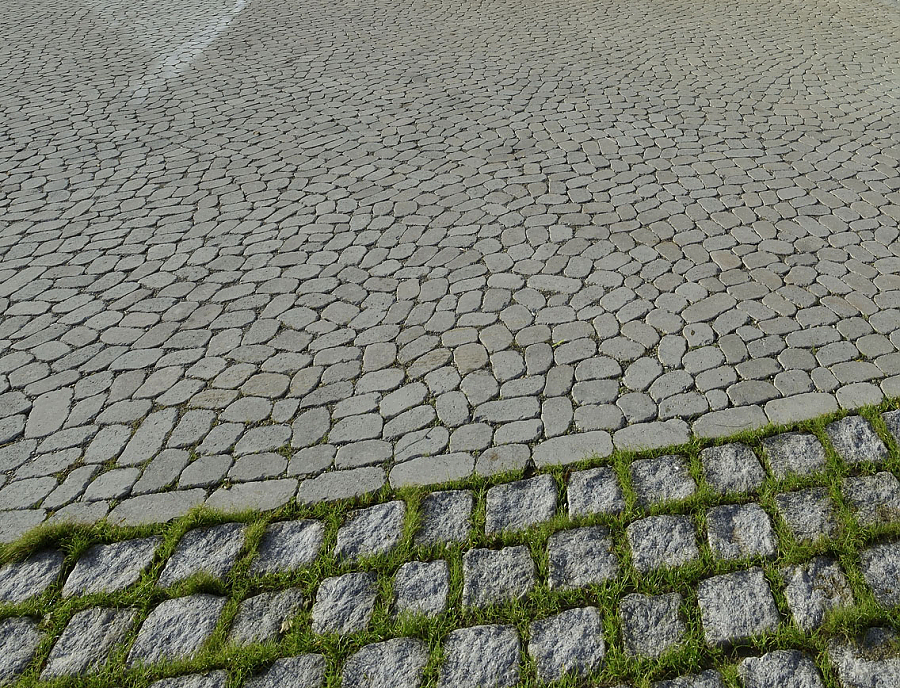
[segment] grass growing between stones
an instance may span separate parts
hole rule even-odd
[[[225,514],[200,508],[169,524],[128,528],[101,523],[90,526],[62,525],[43,527],[0,549],[0,564],[52,547],[64,552],[64,581],[80,556],[93,545],[158,534],[162,539],[153,563],[136,584],[122,592],[63,598],[61,581],[37,597],[20,604],[0,606],[0,618],[28,615],[40,619],[44,639],[18,685],[105,688],[143,688],[159,678],[214,669],[228,669],[230,688],[238,688],[277,658],[310,652],[323,654],[328,662],[326,686],[339,686],[343,661],[365,645],[401,636],[423,639],[430,653],[423,686],[436,685],[443,656],[443,640],[452,630],[490,622],[515,626],[521,641],[521,686],[543,686],[527,650],[531,623],[571,608],[590,606],[601,610],[607,654],[602,668],[588,678],[569,676],[551,685],[562,687],[628,685],[647,688],[655,681],[716,667],[730,686],[738,687],[736,664],[744,657],[781,649],[798,649],[815,658],[828,688],[840,688],[826,649],[833,638],[850,638],[871,625],[900,629],[900,609],[880,607],[862,577],[859,552],[872,544],[900,537],[900,522],[860,526],[840,487],[845,477],[888,471],[900,477],[900,449],[879,414],[898,407],[895,401],[860,410],[889,449],[885,461],[848,465],[833,448],[825,428],[846,412],[791,426],[770,427],[724,439],[640,452],[616,452],[608,457],[540,471],[552,474],[558,489],[557,513],[548,521],[524,531],[485,534],[485,502],[490,487],[523,477],[521,471],[475,478],[426,490],[385,488],[374,494],[330,504],[302,505],[293,502],[273,512]],[[809,476],[777,479],[770,474],[756,493],[719,494],[705,480],[700,452],[707,447],[737,440],[749,445],[768,469],[763,439],[793,429],[815,434],[827,451],[825,469]],[[750,568],[762,567],[782,618],[779,628],[729,648],[708,646],[697,600],[698,583],[712,576]],[[199,592],[224,596],[228,599],[213,636],[201,651],[189,660],[129,668],[126,653],[146,617],[161,601]],[[41,682],[39,675],[54,642],[75,613],[94,606],[131,607],[137,611],[136,622],[106,665],[92,675]],[[497,548],[526,546],[536,566],[539,584],[521,599],[481,609],[463,607],[463,553],[473,548]],[[558,530],[599,525],[609,530],[620,573],[611,580],[575,590],[552,590],[548,583],[548,540]],[[221,580],[202,574],[163,590],[155,584],[162,568],[184,534],[192,528],[231,522],[247,523],[246,542],[233,569]],[[799,564],[823,554],[839,561],[852,590],[855,604],[829,614],[819,629],[803,632],[793,622],[785,594],[784,567]],[[656,595],[675,592],[682,596],[681,613],[686,630],[682,643],[655,659],[634,657],[626,649],[617,605],[628,594]],[[319,584],[326,578],[359,571],[372,571],[378,576],[378,597],[368,629],[348,635],[312,633],[312,607]],[[625,528],[636,520],[661,513],[689,516],[698,532],[699,559],[680,567],[641,573],[634,568]],[[779,547],[775,558],[717,559],[705,537],[707,512],[718,505],[758,502],[771,519]],[[395,499],[405,501],[406,518],[400,543],[389,552],[352,561],[333,555],[340,526],[355,509]],[[295,571],[256,576],[250,569],[267,523],[303,518],[317,519],[325,525],[324,542],[316,561]],[[238,648],[228,645],[227,634],[240,602],[259,593],[290,588],[301,590],[306,604],[285,628],[279,641]],[[405,562],[446,559],[450,574],[447,610],[435,618],[395,616],[392,609],[394,575]],[[471,528],[466,542],[423,546],[415,543],[424,495],[440,489],[470,489],[476,496]],[[629,469],[635,459],[671,454],[685,456],[698,489],[693,496],[680,501],[640,506]],[[824,488],[836,506],[838,528],[835,537],[812,542],[798,541],[780,514],[774,497],[781,492],[812,487]],[[626,504],[621,514],[568,515],[567,486],[571,472],[605,464],[615,469]]]

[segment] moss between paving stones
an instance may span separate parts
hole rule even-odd
[[[442,657],[441,640],[454,629],[488,622],[515,625],[523,644],[521,686],[541,686],[534,663],[526,653],[531,622],[573,607],[595,606],[601,609],[607,652],[603,668],[590,677],[594,686],[625,684],[646,688],[654,681],[714,668],[720,670],[728,686],[739,687],[736,665],[743,657],[781,649],[800,649],[816,659],[828,688],[840,688],[825,648],[832,637],[849,638],[873,625],[900,629],[900,608],[879,608],[860,571],[859,550],[900,535],[900,523],[863,527],[856,523],[839,487],[846,475],[871,475],[882,469],[900,477],[900,449],[879,414],[900,407],[896,400],[854,411],[867,418],[890,451],[883,463],[846,465],[829,442],[825,426],[848,411],[789,426],[776,426],[715,441],[694,440],[687,445],[644,452],[615,452],[609,457],[541,471],[553,477],[559,489],[557,513],[551,520],[525,531],[485,534],[485,497],[489,487],[523,477],[521,471],[418,490],[385,488],[364,497],[328,504],[306,505],[292,503],[274,511],[225,514],[200,508],[169,524],[124,528],[101,522],[92,526],[42,526],[0,549],[0,564],[46,548],[59,548],[65,554],[64,575],[68,575],[78,558],[92,545],[154,535],[164,538],[153,565],[125,592],[62,599],[59,581],[38,597],[16,605],[0,606],[0,618],[29,615],[40,619],[44,638],[18,686],[34,686],[55,640],[75,613],[93,606],[135,607],[138,621],[101,671],[87,677],[54,679],[41,685],[104,688],[143,688],[159,678],[218,668],[229,670],[229,688],[240,688],[248,677],[278,657],[310,652],[325,654],[328,664],[326,686],[339,686],[342,663],[364,645],[397,637],[421,637],[430,651],[423,686],[435,685]],[[702,538],[707,510],[717,505],[758,501],[771,517],[778,544],[777,557],[717,561],[704,538],[700,540],[700,559],[677,569],[640,574],[633,569],[624,528],[638,518],[658,514],[685,514],[693,519]],[[767,478],[757,494],[718,494],[704,479],[699,452],[706,447],[736,441],[747,443],[766,464],[762,439],[791,429],[815,433],[827,451],[825,470],[808,477]],[[784,620],[777,630],[731,648],[713,648],[705,645],[696,592],[699,581],[710,576],[751,567],[762,566]],[[205,649],[189,660],[126,670],[124,659],[141,623],[162,600],[197,592],[215,593],[229,598],[214,635]],[[525,598],[480,610],[462,608],[462,554],[472,547],[527,546],[534,558],[540,582]],[[602,524],[611,532],[620,567],[618,578],[574,591],[551,591],[547,584],[547,540],[561,528]],[[854,593],[856,605],[828,615],[820,629],[804,633],[791,622],[780,571],[783,566],[802,563],[817,555],[828,555],[838,560]],[[194,527],[228,522],[247,522],[247,540],[235,566],[222,582],[199,575],[164,591],[153,584],[184,533]],[[674,592],[683,595],[681,610],[687,628],[684,643],[656,659],[637,659],[626,653],[616,607],[626,594],[657,595]],[[320,580],[352,571],[374,571],[379,577],[379,597],[368,630],[346,636],[315,636],[310,629],[311,606]],[[401,498],[408,507],[401,543],[393,551],[353,562],[332,556],[339,526],[352,509]],[[326,525],[321,554],[312,564],[293,572],[251,577],[251,562],[267,524],[275,520],[317,518]],[[279,641],[237,649],[226,646],[226,635],[241,601],[258,593],[292,587],[302,589],[307,603]],[[393,575],[407,561],[442,559],[449,562],[450,586],[447,611],[434,618],[393,618],[390,609]],[[434,490],[471,488],[477,497],[468,542],[448,545],[418,546],[413,543],[423,496]],[[836,504],[840,526],[837,537],[811,544],[796,540],[778,514],[774,498],[779,492],[813,486],[825,487]],[[680,502],[639,506],[629,477],[632,460],[672,453],[684,455],[699,489],[692,497]],[[621,482],[626,505],[622,513],[570,517],[566,511],[566,483],[570,472],[599,465],[611,465]],[[590,683],[571,676],[551,685],[572,688]]]

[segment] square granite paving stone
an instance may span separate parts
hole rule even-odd
[[[698,674],[692,675],[682,676],[672,679],[656,682],[652,684],[652,688],[726,688],[726,684],[723,681],[719,672],[712,670],[707,670]]]
[[[511,546],[499,550],[483,549],[471,549],[463,555],[463,606],[481,608],[511,600],[520,599],[533,589],[537,583],[537,574],[534,562],[527,547],[523,546]]]
[[[449,590],[449,568],[445,559],[431,562],[408,562],[399,568],[394,578],[394,615],[411,614],[423,614],[429,617],[434,617],[446,610]]]
[[[247,688],[322,688],[325,684],[325,677],[327,662],[324,656],[319,654],[302,654],[296,656],[280,658],[274,661],[267,669],[248,678],[243,685]]]
[[[634,593],[626,596],[619,602],[619,615],[622,625],[623,642],[627,653],[654,658],[658,657],[679,643],[686,633],[686,627],[679,608],[683,600],[681,595],[674,593],[652,596]]]
[[[104,545],[93,545],[77,562],[62,589],[63,597],[67,597],[104,592],[108,593],[123,590],[138,581],[140,577],[152,564],[156,551],[162,542],[162,537],[155,536],[150,538],[135,539]]]
[[[338,530],[337,541],[334,551],[335,556],[343,556],[353,560],[389,551],[398,545],[403,532],[403,525],[406,513],[406,504],[401,499],[353,511],[348,517],[345,523]]]
[[[530,626],[530,639],[528,643],[528,652],[535,662],[539,680],[548,682],[559,680],[566,674],[581,675],[595,671],[602,665],[606,650],[600,614],[595,607],[569,609],[554,616],[532,622]]]
[[[760,633],[774,630],[780,622],[780,616],[773,596],[761,568],[756,567],[705,579],[699,583],[697,594],[706,641],[711,645],[720,646],[741,641]]]
[[[844,479],[842,486],[842,492],[853,512],[858,522],[863,527],[886,524],[900,520],[900,481],[891,473],[883,471],[873,476],[848,477]]]
[[[715,507],[707,512],[707,520],[708,541],[713,554],[720,559],[737,559],[756,556],[773,557],[777,552],[777,540],[769,518],[765,511],[756,502],[739,505],[730,504]]]
[[[12,682],[26,669],[42,639],[42,635],[37,621],[27,617],[10,617],[0,621],[0,685],[5,685]]]
[[[482,625],[450,631],[443,643],[444,660],[439,673],[437,688],[510,688],[519,682],[519,658],[521,645],[515,627],[503,625]]]
[[[266,592],[244,600],[240,604],[227,638],[227,642],[234,645],[245,645],[277,640],[284,631],[284,627],[302,608],[304,601],[303,593],[298,589],[292,588],[276,592]]]
[[[416,688],[420,686],[425,667],[429,658],[428,648],[423,641],[411,638],[396,638],[387,641],[366,645],[345,661],[342,673],[342,688]]]
[[[777,509],[794,536],[801,541],[813,542],[823,538],[833,538],[839,529],[835,506],[826,488],[815,487],[803,490],[776,494],[775,499]]]
[[[896,410],[883,413],[882,418],[889,431],[897,443],[900,443],[900,410]]]
[[[851,606],[854,602],[852,591],[838,562],[832,558],[821,556],[799,565],[785,567],[782,572],[785,584],[785,596],[795,622],[803,631],[811,631],[822,624],[827,613],[834,609]]]
[[[842,688],[892,688],[900,685],[900,653],[896,650],[897,633],[890,628],[869,628],[850,642],[839,638],[832,639],[828,646],[828,656],[836,670],[837,676]]]
[[[131,667],[141,664],[152,664],[160,661],[186,659],[195,654],[212,636],[222,611],[228,598],[205,594],[196,594],[185,597],[176,598],[164,601],[151,612],[142,625],[127,658],[127,665]]]
[[[877,602],[883,606],[890,607],[900,604],[900,539],[872,546],[860,553],[861,566],[863,577],[871,589]]]
[[[618,514],[625,510],[625,500],[615,472],[611,467],[600,467],[576,472],[570,475],[567,490],[567,495],[569,515],[573,517],[601,513]]]
[[[158,680],[150,684],[150,688],[225,688],[228,680],[228,673],[222,669],[208,672],[191,674]]]
[[[632,463],[631,470],[632,485],[637,497],[638,505],[647,506],[658,503],[689,498],[696,492],[696,484],[689,472],[687,461],[683,457],[676,455],[667,455],[656,458],[637,460]]]
[[[414,539],[416,545],[430,545],[438,543],[465,542],[469,538],[471,530],[471,518],[474,505],[474,494],[468,490],[455,490],[433,492],[424,497],[421,504],[421,524]]]
[[[233,567],[245,542],[246,525],[241,523],[228,523],[220,525],[196,528],[185,533],[163,569],[158,582],[160,587],[168,587],[184,580],[195,574],[203,572],[217,579],[223,579]]]
[[[570,590],[601,583],[616,577],[619,571],[618,561],[613,551],[613,541],[607,528],[600,526],[594,526],[560,531],[553,534],[548,541],[548,559],[549,563],[548,584],[551,590]]]
[[[136,613],[135,609],[117,609],[93,607],[77,613],[73,616],[52,648],[45,667],[41,675],[41,681],[62,676],[81,675],[97,669],[107,661],[113,648],[124,640],[135,619]]]
[[[319,634],[330,633],[352,633],[365,629],[372,615],[377,597],[377,577],[373,572],[351,573],[325,579],[319,585],[312,611],[312,631]]]
[[[837,452],[846,463],[852,464],[864,461],[878,462],[886,458],[888,452],[886,447],[866,419],[860,416],[849,416],[837,421],[833,422],[826,426],[826,432],[832,444]]]
[[[552,475],[540,475],[535,477],[494,486],[488,490],[486,500],[486,513],[485,532],[489,534],[519,530],[550,520],[555,515],[557,502],[557,485]]]
[[[738,666],[738,674],[744,688],[826,688],[821,676],[813,660],[801,652],[794,650],[777,650],[758,657],[746,657]]]
[[[269,574],[284,571],[293,571],[312,563],[318,556],[324,540],[325,525],[319,521],[307,519],[272,523],[267,526],[250,569],[251,574]]]
[[[634,522],[625,529],[632,552],[632,563],[639,572],[645,573],[661,567],[676,567],[698,559],[699,555],[695,524],[689,516],[662,515],[645,518]]]
[[[751,492],[757,490],[762,484],[765,479],[765,473],[757,457],[750,447],[739,443],[732,443],[719,446],[706,448],[700,452],[700,456],[705,480],[719,494],[730,492]]]
[[[767,457],[772,476],[781,480],[789,475],[808,475],[824,469],[826,464],[826,454],[824,448],[818,438],[814,434],[793,432],[780,434],[763,440],[762,444]]]
[[[41,594],[58,579],[62,571],[64,557],[61,552],[51,550],[36,553],[21,561],[13,562],[0,568],[0,603],[11,604],[17,604]]]

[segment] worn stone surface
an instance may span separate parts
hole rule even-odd
[[[784,519],[794,536],[800,540],[811,541],[833,537],[838,529],[835,507],[825,488],[811,488],[792,492],[780,493],[776,495],[775,500],[780,515]]]
[[[894,475],[886,471],[882,471],[873,476],[849,477],[845,478],[842,485],[842,491],[859,524],[863,526],[870,526],[886,524],[900,520],[900,483]]]
[[[451,631],[443,641],[444,661],[441,667],[437,684],[439,688],[484,688],[488,686],[496,688],[507,688],[515,685],[519,679],[519,662],[520,640],[514,627],[499,625],[483,625]]]
[[[638,594],[627,595],[620,601],[618,610],[622,625],[623,638],[626,650],[630,654],[652,657],[657,657],[669,650],[679,642],[687,631],[679,609],[684,599],[678,593],[661,595],[653,596]]]
[[[327,665],[325,657],[319,654],[303,654],[301,655],[277,659],[264,671],[249,678],[245,684],[251,688],[280,688],[286,686],[293,688],[320,688],[325,685],[325,673]]]
[[[426,545],[442,542],[462,542],[468,539],[471,527],[471,515],[474,504],[474,496],[469,490],[445,491],[432,492],[423,499],[421,506],[422,522],[415,536],[416,543]]]
[[[28,617],[10,617],[0,621],[0,685],[11,683],[22,673],[31,660],[41,640],[41,634],[36,621]]]
[[[798,688],[824,688],[825,684],[813,660],[799,651],[791,650],[777,650],[759,657],[747,657],[738,665],[738,673],[744,686],[748,688],[779,688],[788,685]]]
[[[491,488],[487,491],[485,532],[490,534],[505,531],[521,530],[551,519],[555,515],[557,502],[557,487],[552,475],[542,475],[533,478],[506,483]]]
[[[674,679],[656,682],[653,684],[653,688],[724,688],[725,684],[722,679],[720,674],[714,670],[708,670],[698,674],[686,676],[681,676]]]
[[[613,543],[608,530],[601,526],[595,526],[559,531],[551,536],[548,543],[548,555],[549,565],[548,582],[551,589],[574,589],[600,583],[616,576],[619,570],[618,561],[612,550]]]
[[[632,552],[632,562],[637,571],[644,572],[663,567],[676,567],[699,558],[699,550],[697,546],[696,528],[692,520],[686,516],[663,515],[645,518],[634,522],[625,529]]]
[[[152,688],[225,688],[228,678],[228,672],[219,670],[203,673],[191,674],[169,678],[156,681],[151,684]]]
[[[706,641],[712,645],[724,645],[740,641],[760,633],[775,630],[781,618],[762,569],[757,568],[717,576],[700,581],[697,594]]]
[[[303,519],[305,520],[278,522],[268,525],[259,545],[257,555],[251,566],[251,572],[255,574],[268,574],[283,571],[292,571],[312,563],[318,555],[324,540],[324,524],[316,520]]]
[[[61,552],[52,550],[46,550],[32,555],[24,560],[7,564],[0,569],[0,602],[10,604],[16,604],[41,594],[52,584],[56,581],[62,572],[63,556]]]
[[[892,541],[876,545],[864,550],[860,554],[861,569],[865,580],[871,589],[877,602],[885,607],[889,607],[900,604],[900,541]]]
[[[299,589],[292,588],[282,591],[264,593],[244,600],[240,604],[227,638],[228,642],[238,645],[244,645],[278,639],[295,615],[300,611],[304,603],[304,597]]]
[[[614,470],[609,467],[600,467],[572,473],[569,479],[567,490],[568,507],[570,516],[576,516],[600,513],[619,513],[625,509],[625,502],[623,494]]]
[[[824,469],[826,460],[825,451],[817,437],[811,434],[803,433],[785,433],[763,440],[763,444],[773,476],[780,479],[792,475],[807,475]]]
[[[725,505],[713,508],[707,512],[707,528],[709,545],[715,556],[722,559],[735,559],[758,556],[771,557],[776,554],[777,546],[775,534],[768,516],[758,504],[751,503],[740,505]]]
[[[95,670],[105,663],[114,647],[122,642],[133,623],[136,613],[133,609],[112,609],[95,607],[79,612],[73,616],[52,648],[45,667],[40,676],[45,680],[56,677],[79,675]]]
[[[233,566],[239,553],[244,546],[246,525],[238,523],[229,523],[216,526],[197,528],[187,532],[179,542],[175,550],[166,563],[160,575],[158,585],[169,586],[201,572],[220,579],[224,578]]]
[[[846,462],[851,464],[866,461],[876,462],[884,459],[887,454],[887,448],[863,416],[849,416],[841,420],[833,422],[826,427],[826,431],[830,440],[838,453]]]
[[[371,573],[351,573],[326,579],[320,583],[312,610],[312,630],[316,633],[352,633],[363,629],[367,626],[372,614],[377,594],[376,585],[376,576]]]
[[[334,554],[354,559],[386,552],[394,548],[400,540],[406,509],[405,501],[397,500],[354,511],[348,518],[345,524],[339,529]]]
[[[900,685],[900,654],[896,653],[895,644],[897,637],[896,632],[886,628],[870,628],[853,640],[845,641],[836,638],[831,641],[828,648],[828,655],[836,669],[841,685],[847,688],[887,688],[893,685]]]
[[[449,590],[449,569],[446,560],[439,560],[432,562],[408,562],[399,568],[394,579],[394,615],[413,614],[423,614],[430,617],[441,613],[446,610]]]
[[[107,545],[95,545],[82,555],[69,575],[63,587],[63,596],[81,595],[102,592],[114,592],[125,589],[136,582],[152,563],[157,549],[163,540],[160,536],[148,538],[128,540]]]
[[[600,613],[595,607],[571,609],[551,617],[535,621],[530,626],[530,637],[527,650],[535,662],[539,679],[543,681],[555,681],[568,674],[581,675],[597,670],[602,664],[606,648],[603,636]]]
[[[425,643],[420,640],[409,638],[398,638],[368,645],[349,657],[344,664],[342,675],[342,686],[349,688],[376,688],[390,685],[399,688],[417,688],[420,684],[424,669],[428,659],[428,651]]]
[[[809,631],[815,629],[823,623],[826,614],[835,609],[852,605],[854,600],[849,584],[838,562],[830,557],[815,557],[804,564],[787,567],[782,571],[785,583],[785,596],[795,622],[802,630]]]
[[[523,597],[537,584],[536,568],[528,549],[523,546],[511,546],[499,550],[481,549],[473,549],[466,552],[463,557],[463,605],[470,607],[484,607]]]
[[[667,455],[658,458],[636,460],[631,467],[632,485],[637,496],[638,502],[642,505],[648,505],[660,502],[685,499],[693,495],[696,490],[696,484],[689,472],[686,460],[682,457],[673,455]]]
[[[753,491],[759,488],[765,478],[765,474],[759,460],[750,448],[745,445],[737,443],[732,443],[705,449],[700,453],[704,476],[707,482],[719,493],[734,492],[746,492]]]
[[[153,610],[143,623],[128,655],[127,663],[130,667],[139,664],[150,664],[165,660],[185,659],[195,654],[211,636],[226,602],[226,598],[205,594],[197,594],[186,597],[176,598],[164,601]]]

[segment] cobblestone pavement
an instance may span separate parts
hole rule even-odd
[[[893,688],[900,686],[900,637],[896,634],[900,595],[900,410],[883,414],[853,415],[804,431],[656,456],[560,469],[513,481],[469,481],[451,489],[379,496],[381,501],[286,507],[274,515],[246,515],[244,521],[185,519],[141,533],[119,529],[46,538],[0,568],[0,685],[18,680],[24,686],[61,677],[92,688],[177,688],[272,687],[475,688],[546,685],[669,688]]]
[[[665,446],[859,406],[900,394],[900,15],[892,2],[600,2],[342,2],[250,0],[109,1],[9,0],[0,19],[0,312],[0,530],[6,539],[47,518],[131,522],[175,516],[202,502],[220,508],[261,507],[350,496],[381,487],[423,484],[609,454],[614,447]]]

